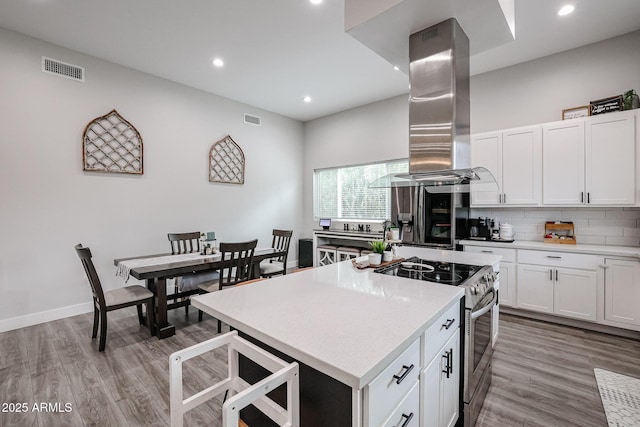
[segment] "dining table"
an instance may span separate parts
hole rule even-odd
[[[219,270],[225,263],[220,253],[203,255],[199,253],[173,254],[158,254],[114,259],[116,275],[121,276],[125,282],[131,277],[140,280],[144,280],[148,289],[154,293],[156,302],[155,329],[156,335],[160,340],[175,335],[175,326],[168,321],[167,279],[178,277],[183,277],[203,272]],[[259,265],[262,260],[283,256],[285,252],[270,248],[256,248],[254,252],[251,278],[257,278],[260,274]]]

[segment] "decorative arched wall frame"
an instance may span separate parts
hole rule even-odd
[[[138,130],[114,109],[106,115],[97,117],[86,125],[83,135],[83,171],[90,171],[114,173],[143,174],[143,142]]]
[[[212,145],[209,156],[209,181],[214,182],[240,184],[244,184],[245,164],[245,158],[242,150],[233,140],[228,134],[226,137]]]

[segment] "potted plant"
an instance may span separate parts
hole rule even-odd
[[[371,265],[379,265],[382,261],[382,255],[386,248],[386,242],[383,240],[373,240],[369,244],[373,252],[368,255],[369,263]]]
[[[636,109],[639,108],[640,100],[639,96],[638,95],[635,91],[636,90],[631,89],[623,94],[623,109],[626,110]]]

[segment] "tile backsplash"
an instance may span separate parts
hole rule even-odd
[[[574,208],[472,208],[470,212],[470,218],[485,217],[495,218],[496,223],[507,223],[512,224],[516,240],[537,241],[543,241],[545,221],[570,221],[574,222],[577,243],[590,244],[629,246],[640,246],[640,208],[591,208],[581,207]]]

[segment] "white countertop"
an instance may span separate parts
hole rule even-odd
[[[434,321],[463,296],[464,292],[461,288],[373,273],[373,269],[357,270],[350,261],[346,261],[192,298],[193,305],[241,331],[286,354],[356,389],[360,389],[372,380],[426,330]],[[435,260],[485,264],[499,263],[500,256],[406,247],[399,248],[401,257],[415,255]]]
[[[588,254],[606,256],[616,256],[640,258],[640,247],[616,246],[584,244],[557,244],[532,241],[516,241],[512,243],[497,242],[491,241],[467,240],[462,240],[459,244],[469,246],[477,246],[503,248],[542,250],[547,251],[566,252]]]

